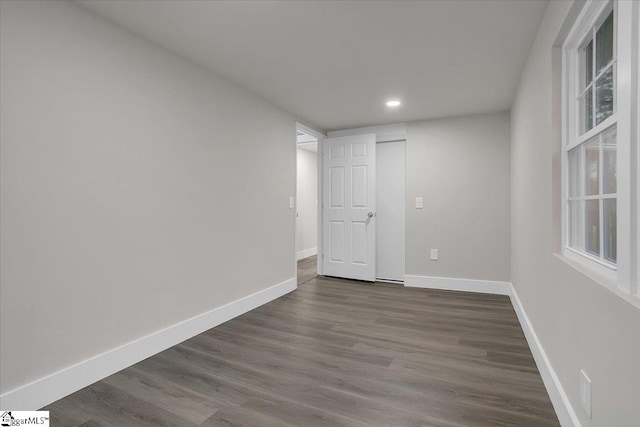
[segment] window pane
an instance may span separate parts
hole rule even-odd
[[[603,134],[602,142],[603,140],[603,193],[608,194],[617,193],[617,154],[616,133],[616,129],[614,128]]]
[[[584,60],[583,64],[584,68],[584,81],[581,88],[586,88],[590,84],[593,79],[593,41],[590,41],[588,45],[584,48],[583,55]]]
[[[584,178],[584,185],[585,195],[599,195],[599,166],[600,148],[599,137],[595,137],[588,142],[584,144],[585,155]]]
[[[617,259],[617,220],[616,199],[603,199],[603,211],[604,243],[603,241],[604,251],[604,258],[609,261],[615,263]]]
[[[582,97],[580,102],[581,114],[581,121],[582,119],[581,128],[581,134],[585,133],[593,127],[593,91],[591,87],[590,89],[586,91]]]
[[[608,16],[596,33],[596,74],[600,72],[613,58],[613,10]]]
[[[583,223],[584,201],[569,201],[569,246],[582,251],[582,237]]]
[[[568,153],[569,181],[569,197],[583,196],[580,187],[580,180],[583,175],[581,171],[581,160],[583,148],[583,144],[579,146],[574,148]]]
[[[613,96],[614,90],[613,83],[613,67],[611,67],[601,76],[600,76],[596,82],[596,124],[600,123],[613,114],[614,101]]]
[[[587,200],[585,203],[585,250],[590,253],[596,256],[600,257],[600,229],[599,200]]]

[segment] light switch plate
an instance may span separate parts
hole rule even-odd
[[[581,405],[584,410],[590,419],[591,418],[592,396],[591,389],[592,384],[590,379],[584,371],[585,370],[580,370],[580,399]]]
[[[289,208],[292,209],[293,209],[295,205],[295,201],[293,196],[290,196],[289,203]]]
[[[416,209],[423,209],[423,198],[421,197],[416,197],[415,205]]]
[[[438,249],[431,249],[430,252],[430,259],[435,261],[438,260]]]

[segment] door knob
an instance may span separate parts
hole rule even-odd
[[[371,218],[374,217],[374,213],[372,212],[368,212],[367,216],[369,217],[367,218]]]

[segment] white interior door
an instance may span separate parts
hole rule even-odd
[[[376,170],[377,190],[377,212],[376,216],[377,278],[387,280],[404,281],[405,269],[405,141],[382,142],[376,145],[376,156],[377,166]]]
[[[323,230],[323,275],[370,281],[376,281],[376,220],[375,216],[376,202],[376,141],[375,134],[367,134],[346,137],[328,138],[323,141]]]

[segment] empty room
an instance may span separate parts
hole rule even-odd
[[[161,426],[354,426],[440,427],[481,426],[639,427],[640,415],[640,1],[634,0],[216,1],[210,0],[0,0],[0,424],[78,427]]]

